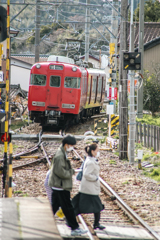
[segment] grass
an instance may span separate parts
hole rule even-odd
[[[106,142],[106,137],[102,138],[104,139],[100,139],[100,143],[102,144]]]
[[[117,164],[115,160],[110,160],[109,163],[115,165]]]
[[[118,151],[113,153],[116,154],[114,155],[119,156],[119,152]]]
[[[18,121],[13,121],[15,122],[11,123],[10,129],[11,127],[11,130],[15,131],[13,130],[18,129],[24,126],[25,124],[25,122],[21,120],[16,120]]]
[[[160,127],[160,116],[159,118],[158,114],[155,116],[150,115],[146,114],[144,114],[142,119],[136,118],[136,119],[137,122],[141,122],[143,124],[153,125],[158,126]]]
[[[14,191],[14,194],[19,194],[24,193],[20,190],[16,190],[18,191]]]
[[[128,183],[130,182],[126,181],[121,184],[130,184]]]
[[[11,130],[15,131],[13,130],[18,129],[24,126],[28,125],[28,116],[23,116],[23,121],[22,119],[16,120],[12,120],[11,123],[11,127],[10,125]],[[29,123],[32,123],[31,119],[30,121],[29,119]]]
[[[153,169],[152,168],[149,172],[144,170],[143,173],[144,175],[153,179],[156,181],[160,182],[160,166],[159,168]]]

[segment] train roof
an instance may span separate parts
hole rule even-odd
[[[87,68],[87,70],[89,74],[93,73],[97,74],[95,73],[101,74],[105,74],[106,75],[105,71],[102,69],[91,68]]]
[[[50,55],[47,60],[47,61],[51,62],[51,61],[55,62],[59,62],[64,63],[74,64],[74,60],[71,58],[66,57],[64,56]]]

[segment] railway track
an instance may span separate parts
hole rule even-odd
[[[100,177],[101,184],[103,193],[102,195],[104,195],[105,199],[107,199],[107,204],[106,202],[107,207],[106,211],[102,216],[102,224],[106,225],[107,224],[113,222],[115,222],[115,217],[116,219],[116,224],[121,225],[131,226],[138,227],[142,226],[153,238],[154,239],[160,239],[160,236],[145,222],[126,204],[110,186]],[[100,239],[92,227],[93,218],[94,217],[89,214],[85,215],[84,214],[84,219],[80,214],[79,217],[79,221],[81,222],[85,229],[88,229],[88,235],[89,239]],[[74,154],[76,155],[76,159],[81,159],[82,162],[83,160],[82,158],[78,153],[74,148]],[[111,217],[109,213],[110,211],[114,212]],[[57,218],[57,224],[59,220]],[[78,191],[76,187],[76,192]],[[107,194],[107,198],[106,198],[106,194]],[[115,215],[113,218],[114,213]],[[118,217],[116,216],[119,215]]]
[[[152,235],[154,239],[160,239],[160,236],[145,222],[128,206],[110,186],[104,181],[102,177],[99,179],[101,180],[102,188],[101,198],[105,201],[106,208],[105,209],[106,212],[102,213],[101,220],[103,225],[104,224],[111,224],[111,223],[123,225],[124,224],[128,226],[141,226],[145,229]],[[50,151],[48,155],[48,150],[46,151],[45,149],[47,145],[46,143],[41,142],[41,134],[39,134],[39,140],[37,144],[28,150],[14,155],[15,161],[16,162],[20,161],[24,161],[24,157],[23,159],[22,156],[27,157],[27,155],[31,154],[29,157],[31,158],[40,148],[41,150],[41,156],[37,156],[36,160],[25,162],[27,163],[16,165],[18,166],[13,166],[13,170],[19,170],[26,167],[36,165],[43,161],[46,164],[47,161],[47,166],[50,166]],[[79,216],[79,220],[86,229],[88,228],[89,239],[99,239],[92,227],[93,217],[94,216],[87,215],[89,216],[83,215],[85,216]],[[80,166],[79,159],[82,163],[83,159],[78,152],[78,148],[76,151],[74,148],[74,155],[76,156],[70,156],[71,159],[73,159],[74,168]],[[73,193],[74,195],[78,190],[78,184],[80,183],[74,182],[75,186]],[[113,200],[113,195],[116,199],[117,200]],[[59,219],[57,219],[57,222],[59,222]],[[57,147],[59,144],[58,142]],[[87,222],[87,224],[84,223]]]

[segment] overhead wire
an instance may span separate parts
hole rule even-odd
[[[40,10],[47,13],[48,15],[49,13],[49,11],[55,11],[55,9],[52,9],[56,6],[54,5],[49,5],[49,9],[43,8],[42,10],[40,7]],[[76,31],[74,31],[76,30],[72,31],[68,29],[60,23],[58,21],[57,24],[65,30],[72,33],[80,33]],[[33,33],[26,37],[18,38],[20,37],[13,37],[18,40],[24,41],[35,34],[35,32],[33,32]],[[65,44],[55,43],[49,41],[45,39],[46,40],[42,40],[46,43],[45,44],[57,45],[61,46],[65,46]],[[62,11],[59,11],[59,15],[63,18],[64,18],[68,19],[72,21],[73,19],[64,15],[64,14],[61,13],[65,12],[64,13],[66,12],[62,10]],[[78,39],[81,39],[85,33],[84,32],[82,33],[78,36]],[[90,36],[90,39],[95,40],[96,40],[98,39]],[[58,7],[59,8],[63,3],[60,3]],[[49,3],[51,2],[45,1],[41,1],[44,2]],[[37,8],[35,7],[37,6],[33,6],[33,9]],[[84,16],[84,14],[80,14],[78,15]],[[85,4],[81,3],[80,3],[81,6]],[[75,8],[78,8],[78,6],[75,6]],[[68,2],[75,2],[71,0],[71,1]],[[76,13],[72,13],[75,14],[76,16]],[[80,48],[84,49],[83,47]],[[104,40],[103,40],[104,42],[106,41]],[[67,11],[66,13],[68,13]],[[43,23],[42,25],[44,25]]]

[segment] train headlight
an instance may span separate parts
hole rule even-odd
[[[40,69],[41,65],[38,63],[37,65],[36,63],[36,68],[39,69]]]
[[[77,71],[77,67],[73,66],[75,67],[72,67],[72,71],[76,72]]]

